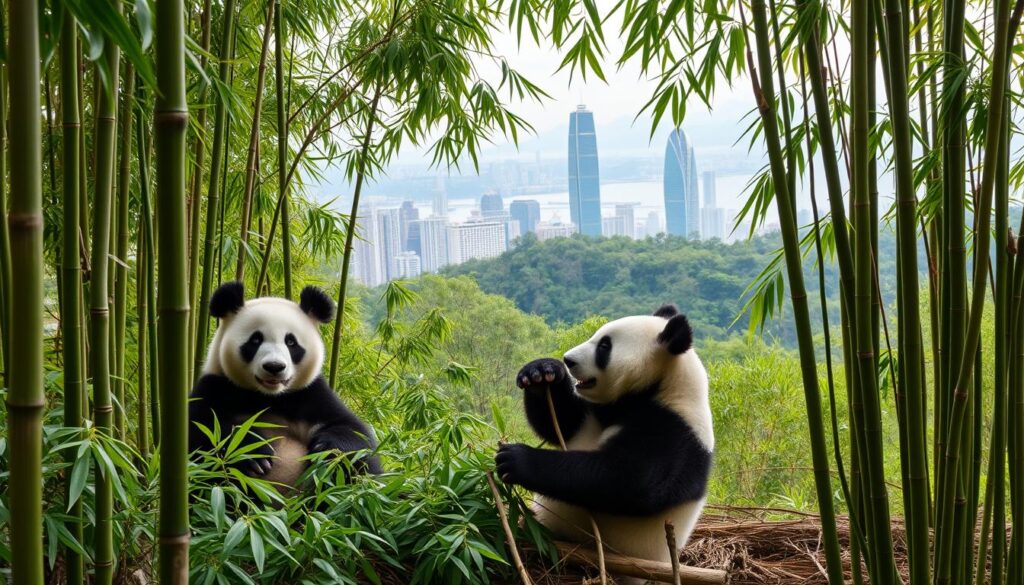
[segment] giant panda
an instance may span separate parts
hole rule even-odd
[[[558,538],[591,543],[591,514],[609,551],[656,561],[670,561],[664,524],[667,519],[673,521],[678,547],[685,545],[701,513],[712,462],[714,442],[706,369],[692,347],[692,331],[686,317],[673,305],[665,305],[650,316],[625,317],[605,324],[586,342],[565,353],[562,361],[542,358],[526,364],[517,375],[517,385],[524,390],[525,414],[534,431],[547,443],[559,445],[545,391],[549,388],[567,451],[537,448],[521,444],[500,445],[496,457],[497,474],[507,483],[519,485],[535,493],[534,514]]]
[[[219,320],[201,375],[190,395],[189,414],[189,452],[212,449],[209,439],[198,425],[212,429],[216,418],[224,433],[262,411],[260,421],[274,425],[253,427],[252,431],[271,441],[255,449],[256,458],[243,460],[239,466],[244,473],[277,483],[283,489],[294,487],[308,464],[303,458],[308,454],[333,450],[342,452],[371,451],[375,448],[371,428],[349,410],[329,386],[321,373],[325,350],[318,326],[331,321],[335,307],[333,301],[320,289],[309,285],[301,291],[299,304],[283,298],[265,297],[246,301],[242,282],[228,282],[219,287],[210,298],[210,314]],[[380,465],[376,456],[366,455],[353,463],[353,470],[380,473]],[[243,440],[243,445],[259,442],[260,438],[249,434]]]

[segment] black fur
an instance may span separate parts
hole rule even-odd
[[[295,364],[299,364],[305,355],[306,351],[298,342],[298,341],[293,334],[290,333],[285,336],[285,342],[289,352],[291,360]]]
[[[210,301],[210,315],[215,318],[220,319],[237,312],[244,305],[245,301],[244,284],[238,281],[233,281],[222,284],[212,295]]]
[[[668,319],[680,313],[676,305],[672,304],[665,304],[656,310],[653,314],[653,316],[662,317]]]
[[[227,432],[235,425],[263,410],[266,416],[275,415],[289,421],[321,426],[310,439],[308,447],[311,453],[334,450],[345,453],[375,449],[375,445],[369,427],[346,407],[321,375],[305,388],[274,395],[270,395],[239,387],[224,376],[209,374],[200,378],[190,395],[189,414],[189,452],[212,449],[209,438],[198,428],[197,423],[212,429],[216,417],[223,432]],[[243,461],[243,469],[247,472],[261,475],[270,469],[273,463],[270,445],[263,445],[254,451],[263,457]],[[354,470],[376,474],[382,472],[377,456],[368,456],[355,463]],[[248,436],[242,441],[243,446],[258,442],[258,437]]]
[[[692,329],[685,315],[678,314],[670,318],[665,328],[658,337],[658,342],[666,346],[669,352],[676,355],[684,353],[692,347],[693,335]]]
[[[264,341],[264,337],[262,333],[256,330],[249,338],[239,349],[241,357],[245,363],[251,363],[263,342]]]
[[[561,429],[567,442],[579,431],[586,416],[593,415],[602,427],[619,426],[620,430],[595,451],[565,451],[535,448],[522,444],[502,445],[496,456],[498,474],[505,482],[520,485],[532,491],[595,511],[630,516],[648,516],[685,502],[704,497],[712,462],[712,455],[682,418],[655,400],[660,388],[655,385],[639,393],[627,395],[612,404],[598,405],[587,403],[573,394],[569,377],[562,368],[551,388]],[[544,393],[536,390],[532,381],[537,368],[561,363],[556,360],[539,360],[525,366],[518,379],[522,387],[524,377],[532,382],[526,385],[525,404],[528,420],[539,437],[554,443],[554,433]]]
[[[599,341],[595,353],[595,364],[599,369],[604,370],[610,362],[612,349],[612,341],[610,337],[606,335]]]
[[[314,318],[323,323],[330,323],[334,317],[335,311],[335,303],[323,290],[315,286],[310,285],[305,287],[300,294],[300,309]]]

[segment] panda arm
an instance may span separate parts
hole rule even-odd
[[[189,404],[189,452],[199,449],[209,449],[213,447],[208,437],[198,426],[201,425],[212,431],[216,420],[221,430],[221,438],[227,436],[245,413],[256,413],[270,406],[260,394],[238,388],[225,377],[216,375],[206,375],[201,377],[190,395]],[[242,445],[263,440],[250,432],[242,441]],[[267,447],[268,454],[273,452]]]
[[[683,423],[681,428],[671,429],[682,433],[670,435],[665,428],[658,434],[645,429],[623,429],[597,451],[560,451],[534,448],[524,445],[505,445],[497,456],[499,475],[507,481],[547,496],[596,511],[631,516],[644,516],[654,514],[681,503],[704,497],[712,456]]]
[[[552,418],[547,396],[550,392],[559,427],[565,441],[570,441],[580,429],[588,412],[588,408],[585,402],[575,395],[572,379],[565,370],[565,366],[558,359],[546,358],[533,361],[523,367],[517,375],[517,384],[524,389],[524,408],[528,422],[538,436],[550,444],[559,445],[558,436]],[[547,382],[546,377],[555,377],[551,383]]]
[[[337,450],[345,453],[374,449],[376,445],[372,437],[372,431],[362,420],[349,410],[336,394],[332,391],[324,379],[320,377],[304,390],[301,400],[293,400],[291,417],[316,426],[316,430],[312,433],[308,445],[310,452]],[[382,472],[377,456],[368,456],[359,461],[360,468],[374,474]]]

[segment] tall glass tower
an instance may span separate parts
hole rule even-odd
[[[697,169],[693,148],[684,130],[676,128],[670,136],[666,148],[664,175],[664,193],[666,217],[666,234],[690,237],[700,237],[700,214]]]
[[[571,113],[568,140],[568,172],[571,221],[577,226],[579,233],[590,236],[602,236],[602,230],[598,154],[593,113],[583,105],[579,105],[575,111]]]

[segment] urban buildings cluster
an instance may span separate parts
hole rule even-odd
[[[693,146],[683,129],[672,130],[666,145],[663,176],[665,223],[663,227],[657,211],[649,211],[645,217],[638,217],[639,203],[617,203],[611,216],[602,215],[600,170],[594,114],[582,104],[570,114],[568,142],[568,187],[570,222],[563,223],[556,217],[547,222],[541,221],[541,203],[535,199],[517,198],[506,207],[503,195],[495,190],[481,195],[478,206],[467,221],[455,222],[449,218],[447,195],[443,187],[435,187],[430,216],[423,219],[413,201],[405,201],[398,207],[372,207],[358,221],[359,231],[353,257],[353,274],[362,283],[373,287],[393,279],[414,277],[473,259],[495,257],[506,251],[515,239],[527,233],[534,233],[539,240],[569,236],[577,232],[589,236],[621,236],[637,239],[664,233],[697,239],[726,238],[726,210],[717,207],[715,172],[707,169],[700,177]],[[703,206],[701,202],[699,183],[703,181]]]

